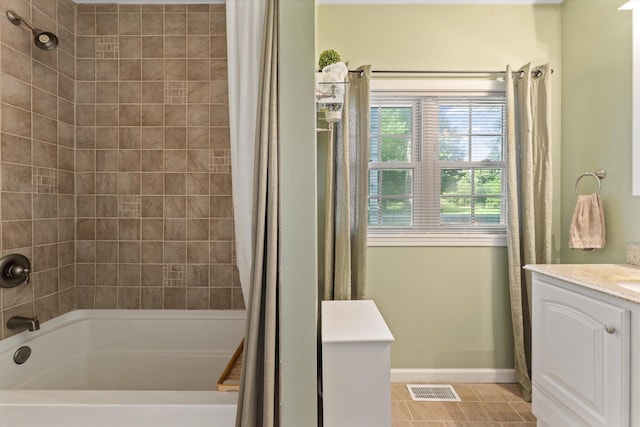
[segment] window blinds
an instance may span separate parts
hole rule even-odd
[[[369,231],[375,233],[504,233],[506,223],[505,100],[503,94],[473,95],[377,96],[373,95],[371,105],[371,126],[369,180]]]

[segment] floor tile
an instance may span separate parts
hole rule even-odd
[[[535,422],[526,422],[522,423],[500,423],[500,427],[537,427],[537,423]]]
[[[392,400],[391,405],[392,420],[395,421],[412,420],[412,417],[408,408],[405,401],[396,401]]]
[[[503,427],[499,424],[501,423],[497,423],[489,422],[490,423],[482,422],[475,422],[469,421],[471,422],[451,422],[445,423],[445,427]]]
[[[414,420],[429,421],[466,421],[468,420],[464,413],[460,408],[456,402],[422,402],[408,401],[406,403]]]
[[[391,400],[412,400],[408,390],[406,384],[394,383],[391,387]]]
[[[452,384],[463,402],[428,402],[412,401],[405,383],[395,383],[391,385],[393,427],[535,427],[535,418],[531,412],[531,404],[523,400],[517,384],[492,384],[478,383],[460,384],[456,383]]]
[[[459,404],[462,410],[470,421],[479,421],[483,422],[494,421],[520,422],[524,421],[520,415],[506,402],[495,402],[460,402]]]
[[[398,422],[393,422],[392,427],[445,427],[445,422],[429,421],[396,421]]]
[[[471,384],[452,384],[456,392],[463,401],[479,401],[481,400],[477,393],[474,390]]]
[[[523,400],[518,386],[514,384],[472,384],[470,386],[476,393],[482,401],[512,401]]]
[[[512,406],[512,407],[525,421],[530,422],[536,422],[536,419],[531,412],[531,403],[522,401],[512,401],[508,403]]]

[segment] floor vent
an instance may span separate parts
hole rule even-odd
[[[452,402],[457,402],[462,401],[451,385],[445,385],[439,384],[435,385],[431,384],[407,384],[408,391],[414,401],[429,401]]]

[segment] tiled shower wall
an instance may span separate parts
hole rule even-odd
[[[11,315],[37,315],[42,322],[74,308],[230,309],[244,307],[234,260],[228,120],[225,5],[77,5],[68,0],[0,0],[1,124],[1,253],[25,253],[33,261],[32,285],[0,290],[3,337],[13,334],[3,326]],[[35,48],[28,30],[9,24],[3,13],[11,8],[40,28],[56,32],[61,40],[57,50],[47,52]]]
[[[172,309],[225,309],[242,307],[242,296],[234,266],[233,232],[228,117],[225,5],[105,5],[77,5],[76,71],[76,303],[79,308]]]
[[[32,263],[31,285],[0,290],[0,307],[2,314],[2,338],[14,333],[4,326],[8,318],[14,315],[32,316],[36,313],[42,322],[72,309],[74,304],[74,57],[74,4],[67,0],[0,0],[0,73],[1,115],[0,166],[2,179],[0,199],[1,254],[18,253],[28,256]],[[13,10],[39,28],[56,33],[60,41],[58,49],[51,51],[40,50],[33,45],[31,33],[25,26],[19,27],[10,23],[4,15],[7,9]]]

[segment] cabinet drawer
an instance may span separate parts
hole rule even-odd
[[[579,416],[592,426],[628,426],[629,366],[629,310],[536,280],[533,286],[532,376],[535,385]]]

